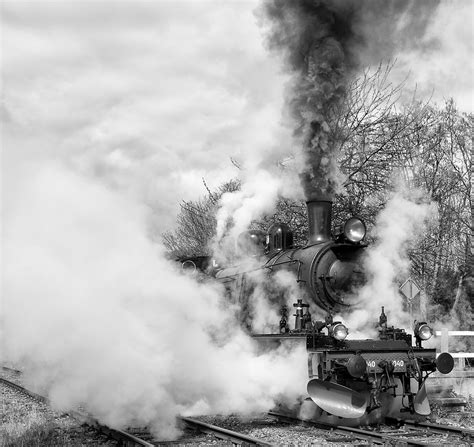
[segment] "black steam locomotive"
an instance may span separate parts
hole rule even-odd
[[[431,412],[424,381],[433,372],[450,373],[455,363],[448,352],[436,357],[436,349],[422,348],[422,342],[432,337],[432,329],[424,322],[416,323],[414,329],[414,346],[411,334],[402,329],[388,326],[383,306],[378,323],[378,339],[352,340],[347,338],[349,330],[342,322],[334,321],[333,314],[343,309],[350,310],[352,291],[365,280],[360,258],[366,246],[363,242],[366,231],[364,223],[358,218],[350,218],[337,236],[331,237],[332,200],[320,199],[308,201],[309,236],[307,245],[299,248],[293,247],[293,235],[285,224],[272,225],[267,234],[252,230],[241,236],[240,245],[253,254],[254,263],[214,270],[215,278],[226,285],[231,299],[242,307],[244,323],[250,317],[244,310],[248,308],[252,285],[249,279],[254,269],[261,269],[271,275],[282,269],[292,271],[301,291],[301,297],[295,304],[295,325],[290,329],[287,306],[281,306],[281,318],[274,333],[252,333],[257,340],[277,342],[296,339],[305,342],[307,347],[309,380],[307,387],[309,397],[300,407],[307,417],[320,419],[347,418],[346,422],[363,423],[375,422],[385,415],[400,416],[402,412],[427,416]],[[314,321],[309,309],[322,311],[324,319]],[[194,267],[196,259],[187,259],[182,263],[185,268]],[[209,267],[207,259],[199,258],[201,270]]]

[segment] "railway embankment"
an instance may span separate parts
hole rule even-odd
[[[52,447],[65,446],[69,447],[92,446],[118,446],[116,442],[103,435],[87,425],[83,425],[76,419],[68,415],[54,411],[47,403],[12,388],[0,382],[1,405],[0,446],[5,447],[30,446]],[[2,376],[9,376],[10,380],[14,379],[13,374],[2,371]],[[16,381],[20,381],[17,376]]]

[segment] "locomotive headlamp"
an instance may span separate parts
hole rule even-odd
[[[182,263],[182,270],[186,272],[187,273],[192,273],[192,274],[196,273],[197,269],[197,267],[195,263],[191,260],[187,260],[183,262]]]
[[[341,341],[345,339],[346,338],[348,334],[348,330],[346,326],[344,324],[340,323],[334,323],[329,329],[329,334],[334,338]]]
[[[431,328],[425,323],[419,323],[418,327],[416,329],[416,335],[422,340],[427,340],[431,338],[433,334],[433,332]]]
[[[366,231],[366,227],[364,223],[360,218],[352,217],[346,221],[343,232],[345,237],[352,242],[359,242],[365,237]]]

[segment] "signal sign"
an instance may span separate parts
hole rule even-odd
[[[415,281],[410,278],[408,278],[402,285],[399,289],[402,294],[404,295],[408,302],[411,302],[421,291],[421,289]]]

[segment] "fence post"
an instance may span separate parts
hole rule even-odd
[[[448,329],[446,328],[442,328],[441,331],[441,346],[440,346],[442,354],[444,352],[449,352],[449,342]]]

